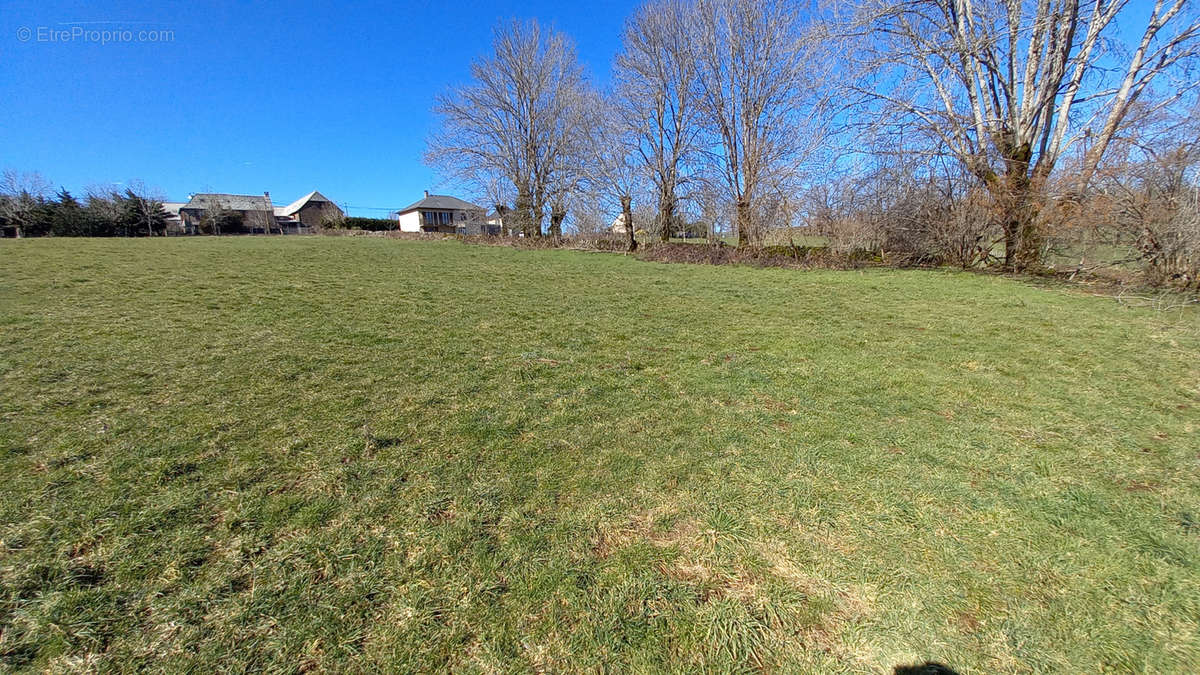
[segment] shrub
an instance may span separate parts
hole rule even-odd
[[[815,204],[811,211],[810,226],[828,238],[830,248],[840,253],[868,250],[877,251],[891,265],[953,264],[967,269],[987,261],[998,229],[993,201],[984,191],[969,186],[969,180],[958,174],[919,177],[898,167],[880,171],[851,181],[843,181],[813,194]]]
[[[327,223],[326,227],[333,229],[340,229],[374,231],[389,231],[398,229],[398,222],[389,219],[358,217],[346,217],[335,221],[331,221]]]

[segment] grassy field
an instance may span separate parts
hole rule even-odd
[[[1153,313],[1075,291],[968,273],[882,270],[842,272],[651,264],[624,256],[359,238],[243,238],[0,241],[0,669],[89,670],[593,671],[780,671],[890,673],[895,665],[935,659],[963,672],[1200,672],[1200,312]]]

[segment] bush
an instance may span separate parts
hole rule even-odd
[[[330,221],[325,227],[332,229],[339,229],[373,231],[389,231],[398,229],[398,222],[389,219],[358,217],[348,217],[335,221]]]
[[[1200,189],[1193,177],[1200,164],[1200,143],[1184,146],[1141,163],[1131,163],[1106,181],[1101,181],[1104,193],[1092,196],[1091,217],[1107,222],[1140,259],[1146,279],[1152,285],[1171,285],[1200,289]]]
[[[628,246],[627,238],[621,236],[617,236],[606,233],[590,233],[588,234],[579,234],[569,238],[568,241],[573,247],[587,250],[610,251],[625,251]]]
[[[239,212],[219,209],[209,209],[201,220],[199,227],[199,231],[204,234],[244,234],[250,231],[245,224],[243,215]]]
[[[983,190],[971,187],[968,178],[951,173],[936,179],[905,173],[902,167],[883,171],[851,181],[843,181],[816,194],[817,201],[810,220],[813,229],[828,237],[830,249],[840,253],[870,250],[879,252],[884,260],[893,265],[930,265],[949,264],[969,268],[987,262],[998,230],[992,200]]]

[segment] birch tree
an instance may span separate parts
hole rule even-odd
[[[1116,0],[884,0],[866,4],[859,23],[865,77],[857,89],[872,105],[868,114],[873,118],[922,127],[925,132],[938,138],[991,193],[1001,213],[1005,244],[1005,267],[1017,271],[1038,263],[1041,238],[1036,222],[1037,196],[1065,152],[1077,144],[1085,144],[1075,190],[1084,189],[1135,104],[1155,81],[1179,72],[1196,58],[1199,32],[1195,4],[1186,0],[1156,0],[1146,3]],[[1164,105],[1196,85],[1190,77],[1170,83],[1177,92]]]
[[[564,34],[543,28],[537,21],[503,23],[494,31],[492,55],[477,60],[471,65],[472,83],[456,87],[437,98],[434,110],[441,119],[441,129],[430,141],[425,161],[445,173],[483,189],[498,179],[511,185],[514,202],[513,215],[526,236],[540,236],[547,205],[553,198],[557,170],[568,164],[567,158],[576,146],[577,128],[587,117],[579,113],[589,87],[571,41]]]

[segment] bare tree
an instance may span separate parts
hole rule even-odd
[[[540,236],[547,203],[551,202],[556,172],[569,163],[564,159],[574,151],[577,128],[587,117],[580,113],[588,85],[571,41],[564,34],[541,27],[536,21],[522,22],[513,21],[494,30],[493,54],[472,64],[472,83],[454,88],[437,99],[434,111],[441,117],[442,129],[430,141],[425,161],[437,169],[476,186],[482,192],[499,179],[513,186],[514,214],[526,236]]]
[[[1142,264],[1146,280],[1153,284],[1175,284],[1200,290],[1200,108],[1194,108],[1188,116],[1160,115],[1155,120],[1139,119],[1138,127],[1116,138],[1106,158],[1093,177],[1093,187],[1077,202],[1068,203],[1055,214],[1065,220],[1058,227],[1059,236],[1074,254],[1081,251],[1077,272],[1114,268],[1136,261]]]
[[[605,217],[606,210],[604,205],[606,201],[604,195],[598,194],[596,190],[585,189],[576,195],[574,202],[574,214],[573,223],[576,234],[592,238],[600,237],[605,238],[611,233],[610,220]]]
[[[622,48],[616,59],[614,70],[614,92],[624,123],[635,131],[638,156],[657,194],[657,223],[661,241],[667,241],[679,218],[678,189],[688,181],[689,168],[698,151],[700,126],[694,92],[697,62],[688,28],[692,10],[685,0],[657,0],[641,7],[625,25]]]
[[[640,161],[638,136],[626,123],[622,111],[610,101],[597,100],[597,115],[591,128],[590,141],[591,154],[587,159],[587,184],[597,196],[596,201],[616,201],[620,207],[620,214],[627,237],[627,251],[632,252],[637,249],[633,211],[633,198],[640,191],[641,179],[644,175]]]
[[[782,197],[792,190],[805,156],[821,143],[829,87],[822,87],[817,76],[821,61],[799,18],[805,14],[797,4],[788,0],[697,0],[688,23],[692,45],[697,57],[696,98],[713,149],[707,153],[729,201],[734,205],[738,246],[760,243],[767,223],[761,221],[761,201],[768,196]]]
[[[221,235],[226,230],[237,232],[242,230],[245,225],[244,218],[240,212],[231,209],[219,200],[214,200],[204,210],[198,226],[200,233],[204,234]]]
[[[1006,247],[1005,266],[1021,270],[1038,262],[1041,238],[1036,223],[1037,196],[1065,151],[1075,143],[1088,142],[1076,185],[1085,187],[1130,110],[1152,82],[1195,58],[1200,28],[1189,0],[1154,0],[1152,6],[1123,0],[879,0],[864,5],[859,24],[865,79],[857,88],[867,101],[884,104],[869,108],[872,118],[920,125],[926,133],[935,134],[988,190],[1000,207]],[[1123,35],[1141,35],[1133,45],[1124,45]],[[1137,20],[1143,28],[1138,33],[1130,30]],[[1180,82],[1181,90],[1194,86],[1194,82]]]
[[[1200,154],[1194,145],[1178,147],[1138,168],[1140,173],[1134,186],[1127,186],[1118,200],[1120,207],[1117,220],[1129,231],[1136,231],[1136,245],[1145,268],[1147,279],[1152,283],[1176,283],[1187,288],[1200,289],[1200,188],[1189,175],[1194,175]]]
[[[563,225],[568,213],[569,205],[577,201],[589,178],[586,165],[588,156],[593,152],[591,145],[594,139],[594,130],[604,122],[601,118],[604,103],[595,92],[589,89],[583,89],[572,93],[578,98],[578,104],[570,107],[565,114],[569,116],[561,125],[562,149],[557,155],[549,175],[547,192],[550,211],[548,235],[557,240],[563,237]]]
[[[166,224],[168,216],[163,206],[166,197],[161,190],[147,187],[140,179],[129,182],[122,199],[126,210],[125,219],[134,225],[136,232],[144,228],[148,236],[155,236],[156,230],[160,230],[162,235],[166,237]]]
[[[22,237],[33,223],[37,208],[49,195],[51,188],[49,181],[36,172],[21,172],[6,168],[0,176],[0,216],[14,229],[16,238]]]
[[[85,190],[85,207],[92,221],[96,223],[102,223],[102,229],[112,236],[128,236],[128,227],[127,214],[124,202],[124,196],[119,186],[115,184],[95,184],[88,186]]]
[[[735,215],[722,187],[718,181],[709,180],[709,176],[700,173],[694,182],[691,202],[696,208],[700,221],[704,224],[706,240],[713,244],[719,242],[722,234],[730,231],[730,225],[734,219]]]

